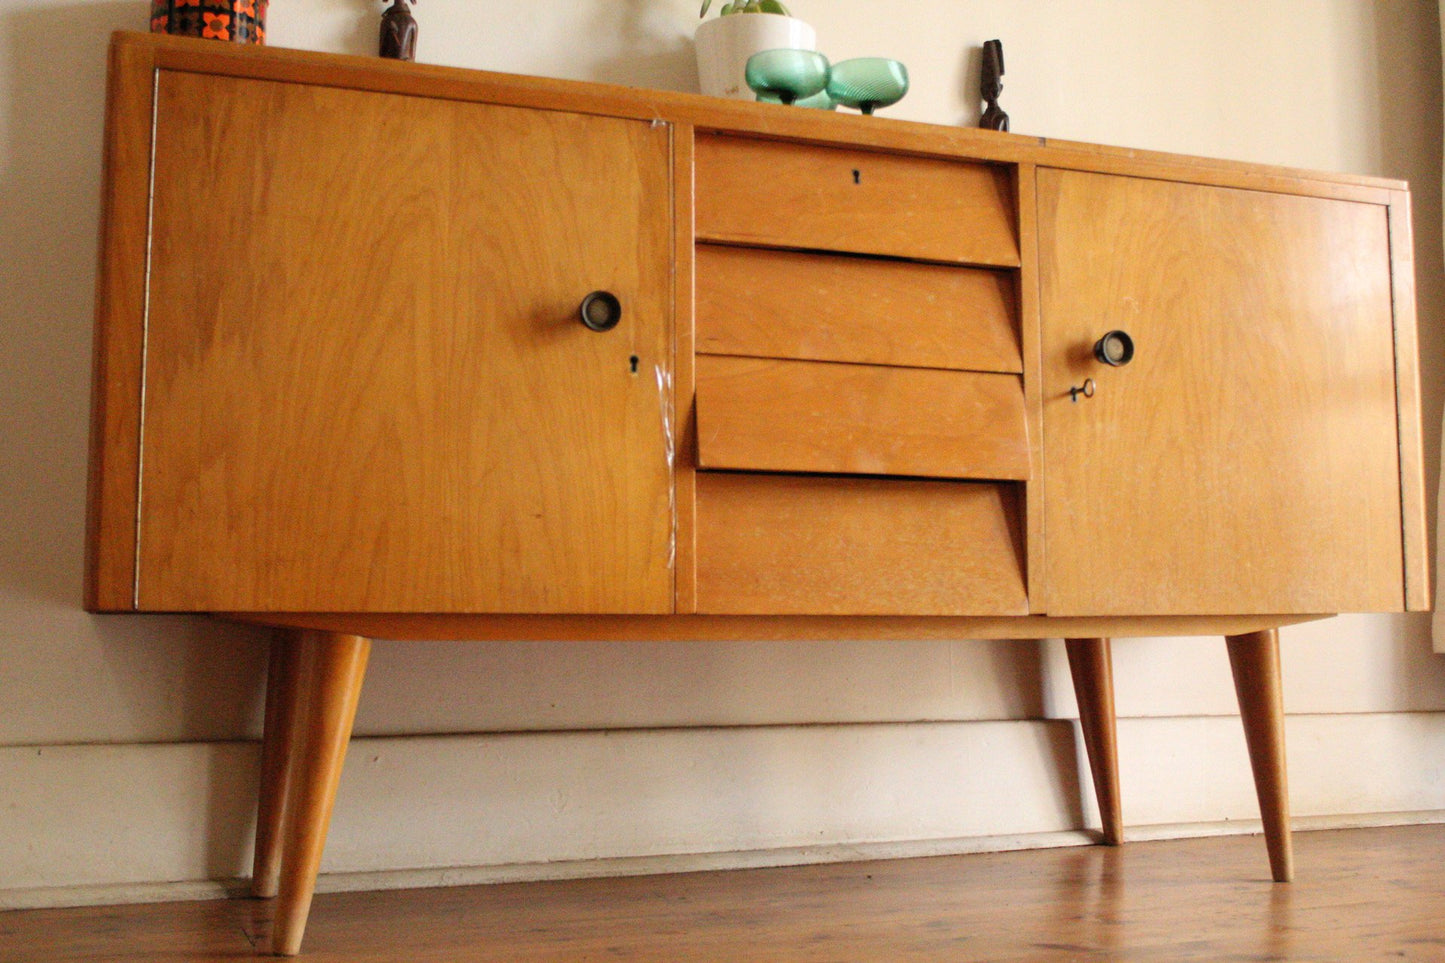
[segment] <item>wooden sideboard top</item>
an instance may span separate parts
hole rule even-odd
[[[968,157],[994,162],[1048,165],[1265,190],[1388,202],[1387,192],[1409,190],[1404,181],[1370,176],[1317,171],[1065,141],[1051,138],[833,112],[794,109],[686,93],[396,61],[381,58],[237,44],[142,33],[118,32],[113,38],[112,57],[151,58],[156,68],[226,74],[362,89],[646,119],[764,137],[847,144],[910,153]]]

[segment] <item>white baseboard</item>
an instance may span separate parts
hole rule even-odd
[[[319,878],[317,892],[347,892],[438,887],[752,869],[989,853],[1086,846],[1101,843],[1101,835],[1095,830],[1066,831],[944,839],[898,841],[754,851],[668,855],[538,864],[340,874]],[[1290,820],[1294,832],[1379,828],[1413,825],[1445,824],[1445,810],[1411,812],[1299,817]],[[1213,823],[1185,823],[1125,828],[1126,843],[1259,834],[1263,832],[1261,820],[1236,820]]]
[[[323,874],[318,878],[317,893],[376,891],[593,878],[606,878],[780,867],[1073,847],[1097,844],[1100,836],[1091,830],[810,847],[504,865]],[[42,888],[0,891],[0,911],[8,910],[168,902],[248,897],[249,881],[243,878],[221,880]],[[1292,827],[1296,833],[1416,825],[1445,824],[1445,810],[1293,818]],[[1214,823],[1186,823],[1126,828],[1126,843],[1257,834],[1263,831],[1259,820],[1233,820]]]
[[[439,885],[559,876],[662,872],[1084,843],[1097,818],[1075,724],[1067,720],[1004,721],[493,734],[353,740],[323,860],[324,886]],[[0,907],[153,899],[225,893],[228,885],[173,881],[229,880],[249,872],[256,774],[254,743],[0,748]],[[1288,717],[1290,788],[1294,813],[1334,826],[1357,825],[1371,813],[1445,811],[1445,712]],[[1124,815],[1132,839],[1153,838],[1154,826],[1219,827],[1183,832],[1250,831],[1258,810],[1237,717],[1120,719],[1120,746]]]

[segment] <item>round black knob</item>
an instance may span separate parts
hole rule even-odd
[[[579,310],[580,318],[583,324],[592,331],[605,332],[615,328],[622,318],[622,307],[618,298],[608,291],[593,291],[582,300]]]
[[[1128,364],[1134,357],[1135,349],[1133,339],[1123,330],[1112,330],[1101,337],[1095,344],[1093,350],[1094,357],[1103,364],[1116,367]]]

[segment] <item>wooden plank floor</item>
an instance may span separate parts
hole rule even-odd
[[[317,896],[302,959],[323,963],[371,961],[811,961],[1060,961],[1445,960],[1445,825],[1296,834],[1298,878],[1291,886],[1269,883],[1263,842],[1258,836],[1132,843],[1119,850],[1094,847],[718,873]],[[0,961],[216,961],[248,958],[265,945],[269,923],[267,902],[235,900],[105,908],[0,912]]]

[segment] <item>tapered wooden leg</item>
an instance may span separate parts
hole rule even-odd
[[[284,829],[279,891],[273,922],[272,951],[280,955],[293,955],[299,952],[366,667],[371,641],[357,636],[307,631],[298,633],[297,685],[303,689],[303,706],[296,734],[295,771],[289,780],[284,807]]]
[[[1124,841],[1117,746],[1117,737],[1110,640],[1106,638],[1065,639],[1072,678],[1080,713],[1080,721],[1100,812],[1104,839],[1107,844],[1118,846]]]
[[[1277,631],[1268,630],[1226,638],[1249,753],[1260,807],[1273,879],[1287,883],[1293,876],[1292,840],[1290,831],[1280,664]]]
[[[296,632],[278,631],[271,644],[265,708],[252,887],[253,896],[270,899],[278,894],[288,788],[296,770],[299,718],[304,709],[305,687],[297,683],[300,644]]]

